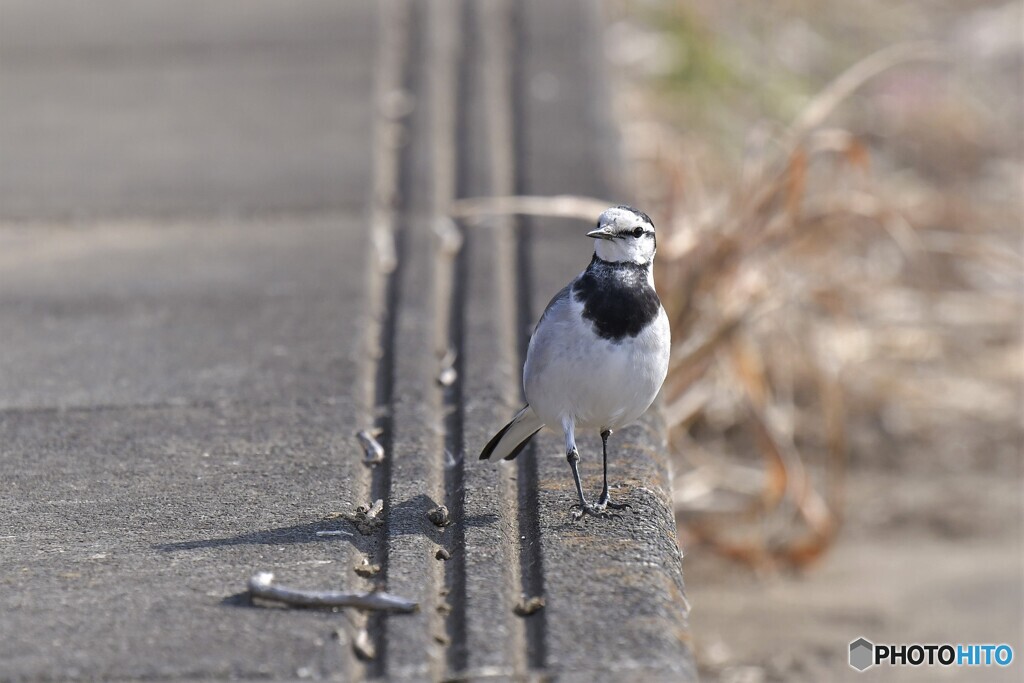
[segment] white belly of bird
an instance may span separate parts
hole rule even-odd
[[[667,317],[662,309],[655,322],[635,337],[623,339],[617,343],[599,338],[587,324],[581,334],[578,322],[574,329],[568,325],[547,326],[542,344],[534,344],[542,340],[532,339],[524,375],[524,381],[527,400],[544,423],[556,428],[561,426],[565,417],[571,418],[578,429],[618,429],[631,423],[641,416],[653,402],[666,376],[669,357],[669,334]]]

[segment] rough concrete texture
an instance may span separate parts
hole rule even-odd
[[[5,0],[0,7],[0,73],[0,145],[4,159],[0,172],[0,204],[4,217],[26,219],[148,214],[324,210],[329,208],[359,211],[369,193],[369,139],[375,27],[374,2],[352,2],[339,9],[331,0],[305,0],[300,12],[288,0],[262,0],[226,2],[142,0],[135,2],[103,0],[86,4],[68,0],[39,3],[28,0]]]
[[[0,680],[243,679],[693,680],[680,564],[656,414],[613,437],[613,493],[634,507],[617,518],[571,522],[574,489],[557,435],[544,435],[513,464],[479,463],[478,448],[515,410],[524,337],[549,296],[588,262],[591,246],[582,224],[485,216],[453,224],[439,219],[453,199],[466,196],[575,192],[618,199],[609,124],[598,106],[602,88],[594,9],[589,3],[356,2],[153,2],[39,3],[0,0],[0,149],[0,433]],[[244,592],[247,578],[262,569],[291,587],[361,591],[379,587],[421,603],[417,614],[391,615],[255,607]],[[377,498],[384,499],[383,524],[362,534],[346,517]],[[599,440],[583,439],[585,484],[596,492],[600,481]],[[377,428],[385,463],[367,467],[356,431]],[[392,271],[376,259],[381,238],[393,238],[398,259]],[[449,507],[453,524],[439,527],[426,514],[439,503]],[[437,381],[450,365],[455,381]]]

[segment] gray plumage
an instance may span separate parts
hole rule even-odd
[[[480,458],[514,458],[544,425],[563,430],[567,453],[580,499],[580,514],[603,514],[606,507],[622,507],[608,502],[607,479],[597,504],[587,504],[578,475],[575,430],[594,429],[602,434],[606,469],[608,435],[638,419],[654,401],[667,373],[670,349],[670,334],[667,316],[653,287],[653,260],[656,249],[654,227],[647,215],[627,207],[615,207],[602,213],[596,229],[587,235],[595,238],[595,254],[590,266],[553,298],[541,316],[530,342],[522,380],[528,403],[484,448]]]

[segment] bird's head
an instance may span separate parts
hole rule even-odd
[[[596,229],[587,233],[588,237],[595,238],[595,253],[599,259],[610,262],[630,262],[640,264],[650,264],[653,260],[656,250],[655,228],[650,218],[645,213],[625,205],[607,209],[599,217]]]

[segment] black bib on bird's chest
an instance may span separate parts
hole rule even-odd
[[[630,262],[610,262],[602,260],[595,255],[589,266],[573,286],[574,298],[583,305],[583,317],[592,323],[595,331],[599,337],[618,343],[627,337],[635,337],[657,318],[661,303],[658,295],[648,282],[647,273],[649,266]]]

